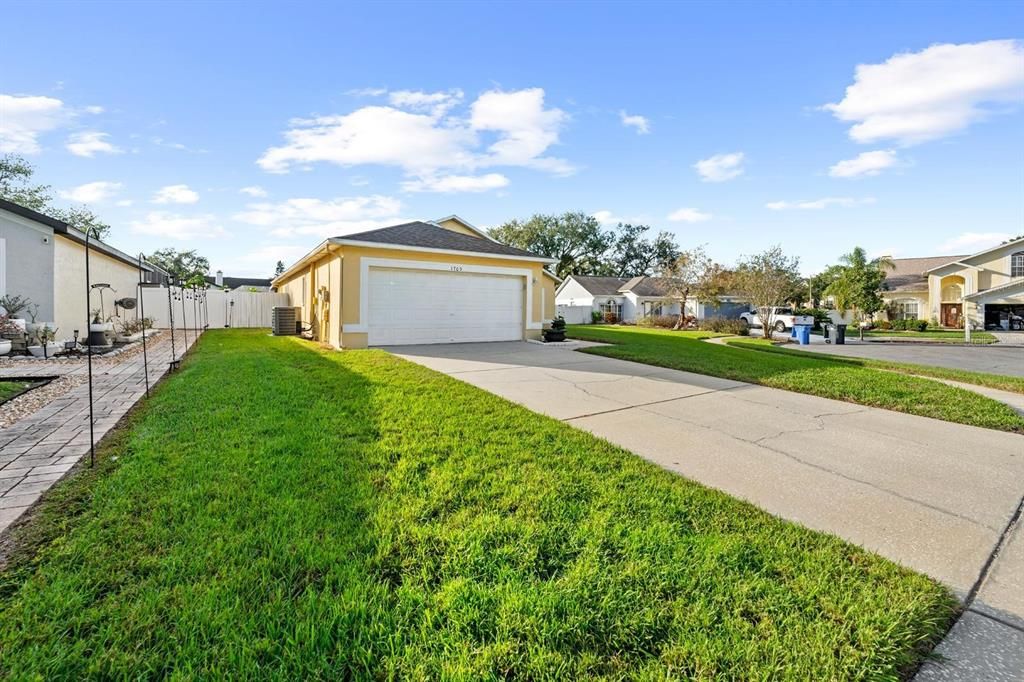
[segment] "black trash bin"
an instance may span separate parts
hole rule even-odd
[[[843,324],[839,324],[834,326],[834,330],[833,341],[836,345],[845,345],[845,337],[846,333],[847,325]]]

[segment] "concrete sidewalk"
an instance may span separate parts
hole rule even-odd
[[[750,501],[771,513],[841,537],[946,583],[963,599],[974,597],[969,610],[940,650],[952,659],[943,665],[930,664],[921,672],[924,679],[960,679],[970,671],[983,671],[983,679],[1024,679],[1024,587],[1020,583],[1024,568],[1019,522],[1010,527],[1024,495],[1024,437],[705,376],[600,357],[536,344],[498,343],[392,348],[393,353],[445,373],[593,433],[680,474]],[[976,645],[983,638],[990,651]]]

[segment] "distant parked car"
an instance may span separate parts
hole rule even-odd
[[[780,333],[792,328],[795,320],[795,316],[792,309],[787,307],[775,307],[773,310],[772,323],[773,329]],[[763,326],[757,312],[748,312],[741,314],[740,319],[749,326],[759,328]]]

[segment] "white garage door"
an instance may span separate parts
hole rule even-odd
[[[523,336],[523,278],[511,276],[371,268],[369,272],[369,310],[368,341],[369,345],[395,345],[520,340]]]

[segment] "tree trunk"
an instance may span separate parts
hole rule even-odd
[[[683,293],[682,299],[680,302],[680,310],[674,330],[681,330],[685,328],[686,309],[685,304],[688,297],[688,290]]]

